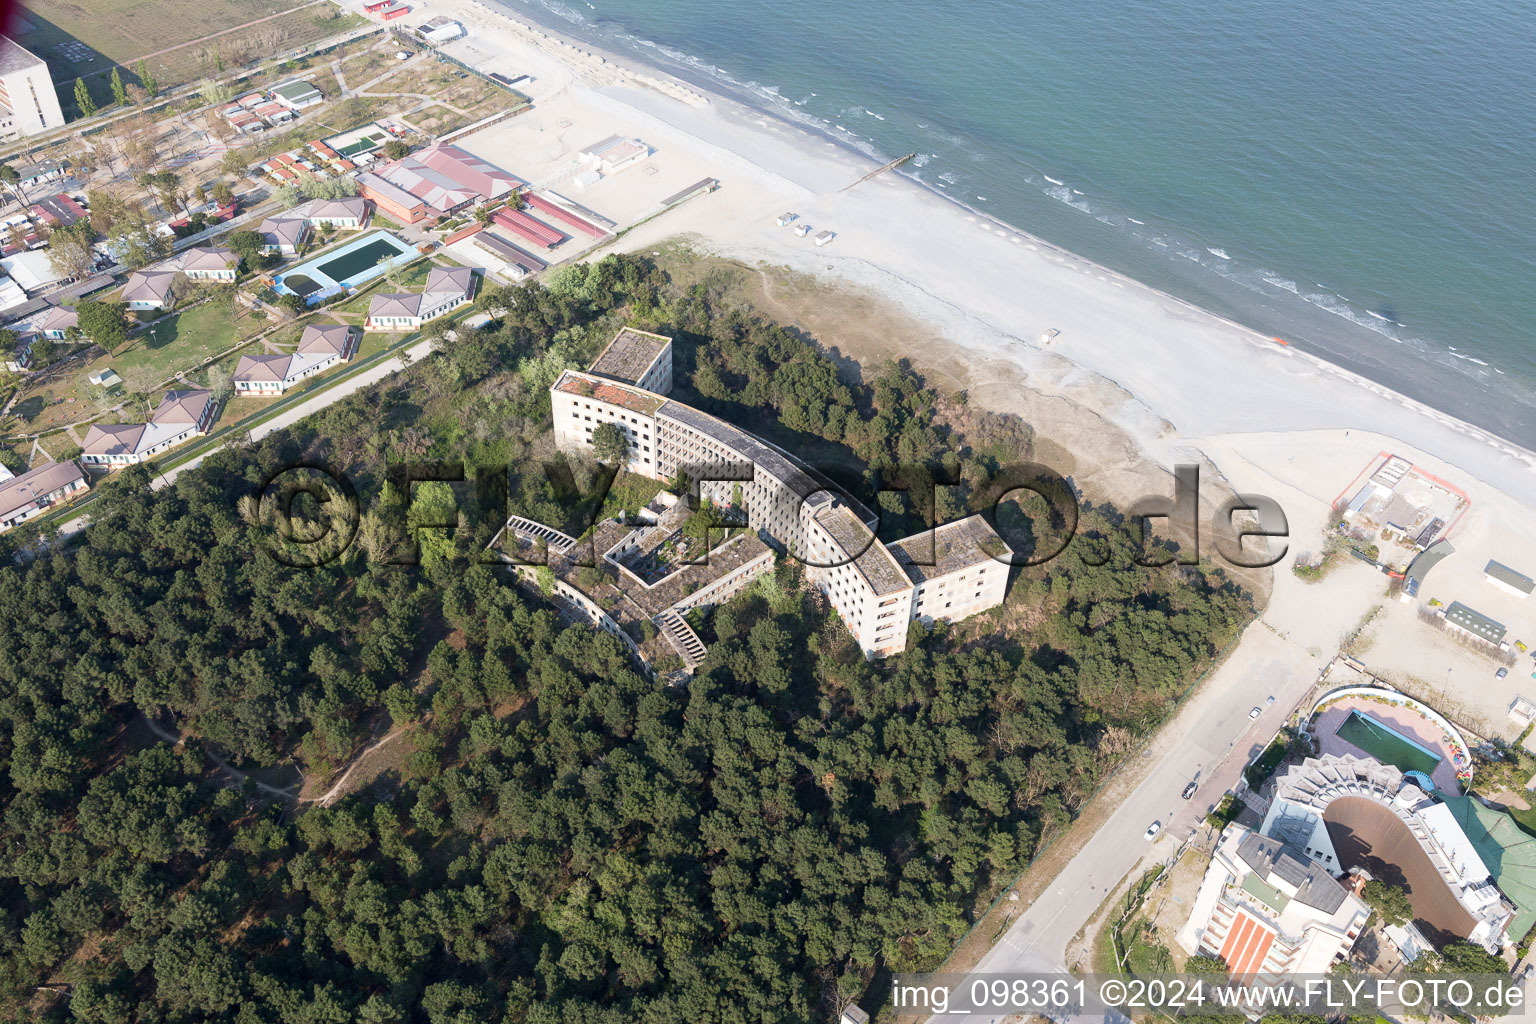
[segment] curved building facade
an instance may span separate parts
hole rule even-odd
[[[874,535],[878,520],[850,495],[785,451],[710,414],[667,397],[673,381],[671,339],[628,327],[621,330],[587,371],[565,370],[550,389],[556,445],[563,451],[589,455],[595,429],[613,423],[629,442],[628,471],[659,480],[686,478],[700,499],[738,509],[764,543],[805,563],[807,579],[826,596],[869,659],[903,651],[911,622],[956,621],[1003,603],[1012,551],[980,514],[886,545]]]

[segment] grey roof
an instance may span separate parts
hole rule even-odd
[[[1385,524],[1403,530],[1411,529],[1420,514],[1420,508],[1413,502],[1403,495],[1394,493],[1379,519]]]
[[[548,263],[518,247],[499,235],[488,230],[482,230],[471,237],[475,243],[482,246],[511,263],[519,265],[528,273],[535,273],[545,268]]]
[[[1254,872],[1261,874],[1267,882],[1273,875],[1298,888],[1294,899],[1306,905],[1330,914],[1338,910],[1347,896],[1347,891],[1320,865],[1302,856],[1290,845],[1256,833],[1248,833],[1239,844],[1237,854]]]
[[[671,339],[625,326],[617,334],[589,368],[589,372],[629,383],[637,383],[644,374],[671,343]]]
[[[0,74],[8,74],[46,63],[10,38],[5,36],[0,36]]]
[[[308,354],[314,352],[333,353],[339,355],[346,350],[353,328],[345,324],[311,324],[305,327],[295,352]]]
[[[1453,602],[1446,610],[1446,620],[1494,644],[1500,643],[1506,631],[1506,626],[1466,606],[1460,602]]]
[[[282,381],[292,357],[287,355],[273,354],[241,355],[233,376],[236,381],[244,380],[266,382]]]
[[[301,216],[280,216],[262,220],[259,230],[265,244],[295,246],[303,235],[308,222]]]
[[[300,214],[308,219],[333,219],[356,218],[360,220],[368,213],[368,200],[359,196],[331,199],[314,199],[295,209],[293,214]]]
[[[977,514],[891,543],[891,552],[913,582],[921,582],[1005,557],[1011,550],[981,514]]]
[[[873,519],[868,510],[819,472],[807,467],[775,446],[757,438],[718,418],[680,402],[666,400],[658,411],[658,416],[671,418],[729,447],[778,480],[802,499],[823,491],[829,491],[851,508],[860,520],[867,522]]]
[[[197,270],[221,270],[228,269],[232,263],[238,262],[238,258],[232,250],[218,246],[195,246],[181,252],[177,259],[177,265],[182,271]]]
[[[73,460],[64,462],[48,462],[0,484],[0,516],[6,516],[68,485],[74,480],[84,480],[84,473]]]
[[[420,310],[421,295],[408,293],[375,294],[370,301],[368,316],[395,317],[415,317]]]
[[[1432,568],[1447,556],[1454,553],[1454,549],[1448,540],[1441,540],[1426,548],[1416,556],[1405,571],[1405,579],[1421,582]]]
[[[92,455],[115,455],[132,454],[138,450],[138,442],[145,429],[144,424],[131,424],[113,423],[111,424],[93,424],[89,428],[82,444],[82,453]]]
[[[474,282],[474,273],[471,267],[434,267],[429,271],[424,288],[424,294],[450,293],[467,297],[471,294]]]
[[[816,520],[847,556],[851,557],[853,564],[877,596],[883,596],[909,588],[913,585],[886,547],[879,543],[866,525],[848,508],[841,504],[830,504],[816,515]]]
[[[50,310],[36,323],[39,330],[65,330],[69,328],[78,326],[78,312],[73,306],[57,305]]]
[[[1490,560],[1485,568],[1485,575],[1527,594],[1531,593],[1536,587],[1536,581],[1495,560]]]
[[[275,95],[283,97],[291,102],[296,102],[314,96],[321,95],[320,91],[310,82],[299,80],[290,80],[273,86],[270,91]]]
[[[167,391],[150,418],[150,422],[158,424],[167,424],[196,423],[200,421],[212,396],[212,392],[207,390],[192,390],[176,391]]]
[[[164,302],[176,274],[175,270],[163,270],[159,271],[134,271],[129,277],[121,292],[123,301],[155,301]]]

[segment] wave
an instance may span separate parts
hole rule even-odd
[[[1126,231],[1127,241],[1150,252],[1182,257],[1174,264],[1196,263],[1223,279],[1248,290],[1278,298],[1281,292],[1301,299],[1309,305],[1414,350],[1459,374],[1487,380],[1503,372],[1486,361],[1412,334],[1393,316],[1357,304],[1323,284],[1309,281],[1304,285],[1292,276],[1269,270],[1242,270],[1225,248],[1209,246],[1161,226],[1159,233],[1136,231],[1148,222],[1115,210],[1098,197],[1090,204],[1082,190],[1069,187],[1060,179],[1031,168],[1025,179],[1038,183],[1037,173],[1048,185],[1040,190],[1051,199],[1094,217],[1098,222]],[[778,87],[738,79],[725,69],[687,52],[635,36],[605,17],[586,15],[559,0],[522,0],[567,23],[582,26],[584,33],[600,32],[605,42],[616,42],[637,53],[642,60],[668,64],[750,96],[798,124],[883,161],[877,139],[859,136],[845,125],[820,117],[807,108],[820,94],[806,90],[800,99],[785,98]],[[988,153],[976,151],[976,141],[927,122],[915,122],[931,147],[942,138],[946,154],[977,162],[986,161]],[[947,172],[921,179],[952,197],[959,184],[956,175]],[[867,116],[882,122],[887,118],[862,105],[828,112],[846,119]],[[917,171],[939,159],[939,154],[930,152],[915,157],[910,170]],[[997,184],[984,174],[970,178],[968,186]],[[906,140],[887,139],[903,151],[920,148]],[[976,201],[991,203],[989,196],[973,192]],[[1000,201],[1003,217],[1009,217],[1008,203]],[[582,5],[596,11],[591,0],[583,0]]]
[[[1045,190],[1045,194],[1058,201],[1086,213],[1092,213],[1088,203],[1073,199],[1074,191],[1064,187],[1054,187]]]

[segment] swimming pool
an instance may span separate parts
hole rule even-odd
[[[1382,723],[1363,714],[1357,709],[1353,709],[1336,731],[1337,736],[1385,764],[1391,764],[1405,771],[1412,770],[1431,776],[1443,758],[1414,741],[1404,736]]]
[[[288,269],[274,278],[274,288],[280,293],[298,295],[310,303],[328,298],[345,289],[353,288],[415,258],[416,250],[393,234],[381,230],[365,234],[336,249],[327,251]]]

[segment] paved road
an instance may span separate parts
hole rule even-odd
[[[1130,873],[1169,858],[1237,779],[1249,759],[1261,751],[1316,680],[1323,661],[1306,653],[1297,643],[1279,638],[1262,621],[1252,624],[1239,647],[1142,755],[1157,765],[1043,893],[1025,911],[975,968],[977,972],[1063,972],[1071,964],[1089,965],[1089,955],[1081,945],[1067,946],[1113,888]],[[1198,777],[1202,785],[1190,802],[1180,799],[1185,784]],[[1154,843],[1144,840],[1145,829],[1155,820],[1163,823],[1162,833]],[[966,1024],[993,1024],[1005,1019],[1001,1015],[964,1017]],[[1263,709],[1257,721],[1248,717],[1255,704]],[[1264,704],[1270,695],[1277,697],[1273,705]]]

